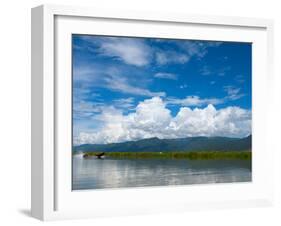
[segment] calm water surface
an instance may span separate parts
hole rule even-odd
[[[78,155],[73,157],[73,190],[86,189],[116,188],[129,187],[157,186],[172,185],[202,184],[211,183],[247,182],[251,180],[251,161],[247,160],[185,160],[141,159],[110,159],[108,158],[102,159],[91,158],[85,159]]]

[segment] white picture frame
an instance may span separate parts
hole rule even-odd
[[[198,209],[259,206],[271,205],[273,201],[273,179],[269,176],[273,171],[273,151],[267,138],[269,129],[266,122],[271,117],[271,113],[267,110],[272,103],[268,100],[271,95],[273,82],[272,64],[273,60],[273,24],[271,20],[261,19],[230,17],[172,14],[163,13],[104,10],[79,7],[48,5],[44,5],[32,9],[32,187],[31,213],[33,217],[43,220],[49,220],[139,214],[149,213],[182,211]],[[71,181],[71,156],[69,151],[61,151],[68,149],[71,132],[71,100],[71,52],[69,46],[69,35],[74,32],[125,36],[160,37],[174,37],[209,40],[244,41],[253,42],[253,151],[253,182],[244,184],[194,185],[188,186],[118,189],[77,192],[72,192],[70,187]]]

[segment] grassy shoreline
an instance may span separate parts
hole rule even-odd
[[[108,157],[118,159],[152,159],[150,158],[159,159],[179,159],[200,160],[220,160],[229,159],[229,160],[233,159],[242,160],[250,160],[252,156],[251,151],[200,151],[196,152],[105,152],[105,156]],[[101,152],[86,152],[88,158],[89,157],[95,157],[95,155]]]

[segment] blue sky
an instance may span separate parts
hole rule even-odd
[[[112,37],[101,36],[73,35],[72,39],[73,57],[73,130],[75,143],[106,143],[140,139],[156,136],[160,138],[172,138],[203,135],[208,136],[221,136],[242,137],[248,135],[251,131],[251,43],[244,43],[215,41],[183,40],[144,38]],[[207,121],[208,126],[198,124],[198,121]],[[222,123],[226,124],[223,128]]]

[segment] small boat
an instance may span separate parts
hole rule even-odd
[[[87,158],[91,156],[87,153],[85,153],[84,155],[83,153],[83,158]]]
[[[105,153],[103,152],[101,153],[96,153],[95,156],[100,159],[105,156]]]
[[[100,159],[105,156],[105,153],[103,152],[99,153],[95,153],[94,155],[91,155],[87,153],[83,154],[83,158],[88,158],[94,156],[95,156],[99,159]]]

